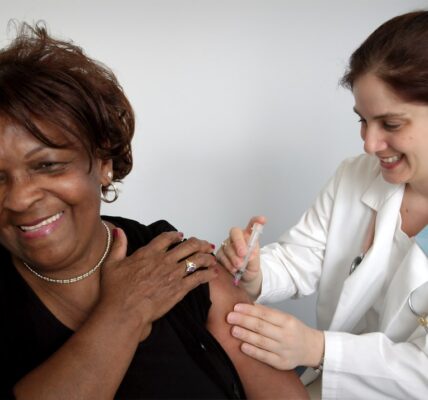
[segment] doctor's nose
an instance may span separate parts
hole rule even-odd
[[[362,128],[361,132],[361,136],[364,142],[364,151],[369,154],[374,154],[380,151],[387,149],[388,145],[386,141],[385,132],[383,132],[375,126],[367,127]]]

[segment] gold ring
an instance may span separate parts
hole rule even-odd
[[[193,262],[187,259],[185,261],[186,266],[185,267],[185,273],[188,274],[192,273],[197,269],[197,265]]]

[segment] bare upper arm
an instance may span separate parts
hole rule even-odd
[[[243,384],[248,398],[267,399],[299,399],[307,399],[308,395],[304,387],[297,376],[293,371],[279,371],[248,356],[240,351],[241,342],[232,336],[230,332],[231,327],[226,321],[226,317],[236,303],[241,302],[250,303],[251,301],[245,291],[233,285],[232,281],[232,277],[226,270],[219,266],[219,276],[210,282],[210,294],[212,305],[209,312],[207,324],[207,328],[219,342],[228,354],[236,368]]]

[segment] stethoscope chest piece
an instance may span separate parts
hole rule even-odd
[[[412,302],[412,297],[416,289],[409,294],[408,300],[408,304],[411,311],[416,317],[419,324],[420,325],[424,328],[427,333],[428,333],[428,316],[425,314],[419,314],[415,309]]]

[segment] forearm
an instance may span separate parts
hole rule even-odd
[[[140,338],[141,329],[136,326],[132,326],[132,319],[122,316],[103,307],[98,307],[91,316],[71,338],[56,352],[47,360],[28,374],[15,385],[14,392],[17,399],[80,399],[109,399],[113,398],[133,357]]]

